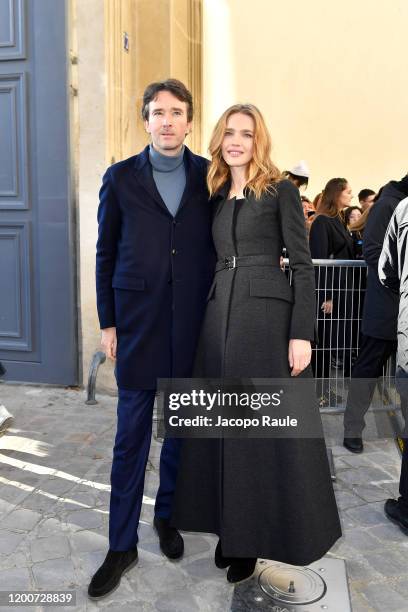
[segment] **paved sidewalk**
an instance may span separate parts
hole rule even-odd
[[[84,392],[72,389],[0,384],[0,400],[15,417],[14,425],[0,440],[0,590],[76,589],[77,604],[74,610],[109,610],[147,612],[236,612],[272,609],[269,601],[245,597],[250,590],[244,585],[233,587],[226,582],[225,572],[214,567],[213,556],[216,536],[185,534],[185,557],[179,562],[170,562],[160,553],[156,536],[151,528],[154,499],[158,483],[159,443],[153,438],[147,471],[139,547],[139,564],[123,578],[120,587],[109,597],[96,603],[88,601],[86,592],[89,579],[106,555],[110,467],[115,427],[116,399],[108,396],[99,396],[99,405],[86,407]],[[408,610],[408,538],[386,519],[383,513],[383,502],[387,497],[397,495],[400,460],[393,441],[367,442],[364,455],[354,456],[338,445],[333,448],[338,477],[335,487],[345,535],[329,554],[346,560],[354,612],[372,611],[403,612]],[[328,417],[329,438],[341,439],[341,422],[339,417]],[[73,610],[73,608],[47,607],[43,610]],[[12,608],[26,611],[34,608]]]

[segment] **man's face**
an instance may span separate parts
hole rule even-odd
[[[162,154],[171,156],[176,155],[180,152],[185,138],[191,129],[191,122],[188,122],[187,115],[187,103],[179,100],[171,93],[167,91],[160,91],[155,99],[149,103],[149,115],[148,120],[145,120],[145,129],[151,136],[153,147]]]
[[[375,195],[376,194],[371,194],[373,195],[370,195],[366,198],[365,199],[360,201],[360,205],[363,211],[367,210],[366,209],[371,207],[374,201]]]

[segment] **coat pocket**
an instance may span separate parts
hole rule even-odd
[[[258,279],[250,279],[250,296],[253,297],[275,298],[284,300],[292,303],[294,302],[292,288],[282,279],[283,282],[277,282],[272,279],[265,279],[262,278]]]
[[[112,281],[112,287],[116,289],[120,289],[141,291],[145,290],[145,280],[141,278],[131,276],[127,276],[119,274],[114,274]]]

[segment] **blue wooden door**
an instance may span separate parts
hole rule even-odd
[[[78,384],[78,364],[75,280],[75,248],[70,171],[69,126],[69,88],[67,72],[66,0],[0,0],[0,360],[7,369],[6,380],[63,384]]]

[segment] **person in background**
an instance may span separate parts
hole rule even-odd
[[[358,223],[362,215],[361,210],[358,206],[351,206],[344,210],[344,219],[345,225],[351,236],[353,240],[354,258],[362,258],[362,239],[360,233],[354,230],[352,230],[352,226],[356,223]]]
[[[408,174],[399,181],[390,181],[380,191],[370,211],[364,231],[363,254],[368,267],[367,286],[362,319],[362,338],[357,359],[352,370],[351,380],[344,417],[344,439],[343,444],[351,453],[363,453],[362,433],[365,426],[364,417],[371,403],[376,384],[376,379],[382,375],[384,366],[397,347],[397,337],[398,295],[386,289],[380,282],[378,275],[378,264],[387,228],[393,213],[400,201],[408,196]]]
[[[322,197],[323,191],[317,194],[313,200],[312,204],[314,208],[315,212],[318,208]]]
[[[372,208],[368,206],[355,222],[350,223],[349,228],[348,228],[353,238],[355,247],[355,259],[364,259],[362,248],[364,231],[367,221],[368,216]]]
[[[347,229],[350,229],[350,225],[357,222],[360,218],[361,218],[362,214],[360,207],[356,206],[350,206],[345,209],[344,210],[344,218]]]
[[[303,195],[300,196],[302,202],[303,212],[305,220],[306,222],[312,215],[309,213],[315,214],[315,209],[310,199]]]
[[[374,191],[370,189],[363,189],[359,192],[358,197],[359,202],[362,212],[369,208],[373,205],[374,201],[376,195]]]
[[[398,345],[396,379],[396,387],[406,405],[408,398],[408,320],[406,306],[408,295],[408,260],[406,248],[408,236],[408,198],[404,198],[397,206],[388,227],[378,265],[379,280],[387,288],[399,296],[399,307],[397,339]],[[407,420],[405,424],[402,461],[399,488],[400,497],[396,499],[387,499],[384,506],[386,516],[393,522],[398,525],[403,532],[408,536],[408,449]]]
[[[283,171],[283,176],[292,182],[299,190],[307,188],[310,176],[310,172],[309,168],[307,164],[303,159],[297,163],[289,170]]]
[[[352,332],[350,347],[351,345],[351,366],[356,360],[360,337],[360,326],[363,309],[366,284],[366,266],[352,266],[348,273],[351,281],[350,308],[350,323]],[[363,260],[363,231],[367,217],[370,211],[370,206],[362,215],[360,207],[352,206],[345,210],[344,215],[346,226],[352,238],[353,242],[354,259],[359,260]]]
[[[341,345],[341,338],[345,337],[346,332],[343,328],[345,318],[344,313],[346,306],[345,288],[347,281],[347,269],[330,266],[320,266],[315,268],[318,307],[318,334],[319,342],[313,362],[315,377],[319,380],[317,390],[321,406],[336,405],[340,398],[330,390],[329,379],[330,372],[332,347],[338,348],[336,358],[344,363],[344,353],[349,347]],[[330,259],[351,260],[354,255],[352,238],[344,225],[341,211],[349,206],[352,198],[352,190],[346,178],[333,178],[327,184],[323,192],[313,221],[310,228],[309,241],[312,259]]]

